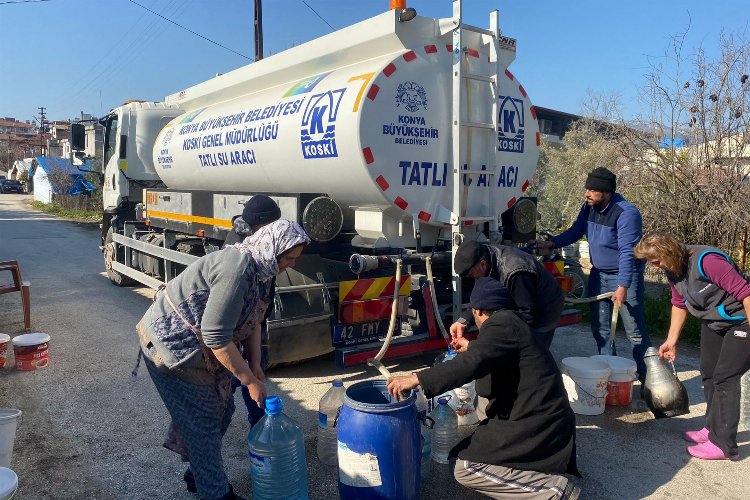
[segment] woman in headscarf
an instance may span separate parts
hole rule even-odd
[[[158,391],[173,420],[164,446],[178,453],[190,464],[184,478],[189,491],[197,491],[202,499],[238,499],[224,473],[221,452],[222,438],[230,423],[234,407],[230,386],[232,375],[248,388],[251,396],[262,408],[266,394],[263,374],[258,356],[251,357],[250,365],[242,359],[239,348],[241,344],[250,353],[260,353],[260,324],[269,305],[271,284],[276,275],[294,266],[309,238],[297,223],[286,220],[278,220],[262,228],[241,243],[204,256],[189,266],[158,293],[153,303],[137,326],[145,364]]]
[[[634,250],[635,258],[648,260],[650,264],[665,271],[671,290],[671,319],[667,339],[659,348],[659,356],[673,361],[676,356],[676,345],[689,312],[701,321],[700,356],[700,369],[707,406],[705,425],[702,429],[683,433],[683,439],[693,444],[686,449],[692,456],[706,460],[738,460],[737,432],[740,410],[740,378],[750,367],[750,281],[725,252],[708,246],[686,245],[667,234],[650,234],[642,238]]]

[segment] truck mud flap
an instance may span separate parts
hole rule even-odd
[[[327,354],[333,350],[331,342],[331,314],[326,314],[317,316],[271,321],[269,323],[269,362],[274,364],[295,362]]]

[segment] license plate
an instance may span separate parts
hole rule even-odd
[[[386,336],[388,329],[390,319],[354,324],[333,324],[333,346],[336,347],[347,345],[351,345],[375,341]],[[394,335],[398,335],[400,331],[398,323],[395,328]]]

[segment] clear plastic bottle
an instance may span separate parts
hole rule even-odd
[[[427,416],[428,410],[428,402],[426,397],[423,392],[418,385],[414,390],[416,397],[416,402],[415,402],[417,414],[418,419],[423,420]]]
[[[458,418],[458,425],[472,425],[478,422],[479,419],[476,410],[476,406],[477,402],[476,398],[475,381],[470,381],[462,386],[433,398],[433,402],[441,397],[450,396],[449,406],[455,410]],[[447,351],[438,356],[435,361],[436,364],[449,362],[454,359],[458,353],[449,347]]]
[[[265,416],[248,432],[248,440],[253,500],[286,498],[293,499],[308,499],[308,485],[303,434],[301,428],[290,418],[282,412],[283,406],[281,399],[275,396],[265,398]]]
[[[339,411],[343,403],[345,393],[345,389],[341,379],[335,379],[331,386],[321,399],[319,403],[318,425],[317,453],[321,462],[327,465],[334,466],[338,464],[337,449],[337,430],[334,424]]]
[[[432,450],[431,455],[433,460],[444,465],[448,463],[448,456],[450,451],[456,443],[457,439],[457,417],[456,413],[448,404],[448,397],[439,397],[437,406],[431,415],[434,420],[434,425],[432,435]]]
[[[420,472],[421,480],[424,481],[429,477],[432,451],[432,430],[430,427],[433,420],[428,416],[427,419],[420,422],[421,436],[421,455]]]
[[[740,427],[744,428],[744,430],[750,430],[750,370],[741,377],[741,388],[740,411]]]
[[[427,414],[428,412],[428,401],[418,385],[414,390],[416,394],[416,403],[417,417],[420,423],[421,439],[421,462],[420,471],[422,480],[426,480],[429,475],[430,467],[432,444],[432,432],[431,425],[432,419],[429,419],[430,424],[428,424]]]

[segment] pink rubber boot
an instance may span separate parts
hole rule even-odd
[[[709,439],[709,430],[705,427],[700,430],[696,431],[687,431],[682,434],[682,438],[686,441],[692,443],[698,443],[698,444],[707,442]]]
[[[703,443],[692,446],[688,446],[687,450],[689,454],[697,458],[705,460],[732,460],[734,461],[739,460],[739,454],[727,455],[717,446],[709,440]]]

